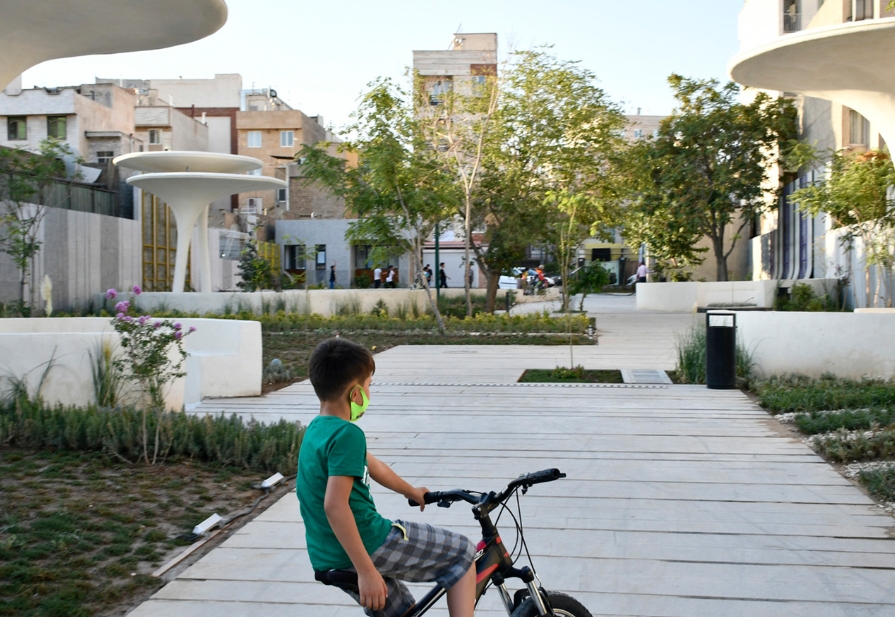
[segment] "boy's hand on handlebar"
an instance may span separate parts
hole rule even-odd
[[[388,592],[384,579],[378,571],[373,571],[363,574],[358,571],[358,584],[360,596],[360,602],[363,607],[378,611],[384,608]]]
[[[429,489],[425,487],[412,487],[412,490],[407,492],[404,496],[408,499],[414,501],[420,505],[420,511],[423,511],[425,508],[425,494],[429,492]]]

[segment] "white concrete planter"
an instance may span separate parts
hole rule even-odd
[[[111,327],[110,318],[35,318],[31,319],[0,319],[0,374],[4,378],[25,378],[33,395],[47,362],[53,359],[53,364],[41,391],[41,395],[48,404],[87,405],[95,402],[91,370],[90,352],[96,352],[107,339],[116,347],[120,339]],[[255,396],[261,394],[262,348],[260,323],[252,321],[201,319],[181,319],[184,328],[196,327],[196,331],[184,338],[184,348],[189,354],[184,365],[187,375],[173,382],[166,396],[167,407],[174,409],[197,403],[207,397]]]
[[[781,281],[773,280],[717,282],[638,283],[636,293],[637,309],[666,312],[691,312],[699,308],[731,308],[746,306],[761,308],[773,308],[777,287],[791,287],[795,284],[809,284],[820,295],[831,293],[836,289],[837,279],[806,279]]]
[[[857,378],[866,377],[892,379],[895,375],[895,315],[878,312],[843,313],[805,312],[737,312],[738,336],[747,349],[753,353],[757,373],[761,377],[791,373],[800,373],[817,378],[827,372],[843,377]]]

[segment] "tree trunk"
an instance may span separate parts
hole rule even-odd
[[[712,240],[716,259],[717,281],[722,282],[728,281],[727,257],[724,253],[723,238],[713,237]]]
[[[487,273],[486,310],[490,313],[494,313],[496,302],[496,297],[499,286],[500,272],[496,270],[492,270]]]
[[[471,317],[473,313],[471,298],[470,279],[471,266],[470,261],[470,253],[471,231],[470,227],[471,207],[471,198],[468,189],[466,194],[465,227],[465,264],[464,279],[465,294],[467,309],[467,317]]]
[[[438,329],[440,334],[444,335],[445,331],[444,321],[438,309],[436,301],[429,286],[425,276],[421,276],[421,281],[426,292],[430,307],[436,319]],[[417,271],[422,272],[422,262],[420,258],[418,250],[413,250],[413,260]]]

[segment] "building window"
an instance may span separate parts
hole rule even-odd
[[[444,100],[445,96],[452,90],[452,82],[450,78],[446,78],[433,83],[430,93],[430,104],[435,105],[441,104]]]
[[[849,145],[856,145],[869,146],[869,140],[870,130],[869,121],[859,113],[853,110],[849,110]]]
[[[873,16],[874,10],[872,0],[854,0],[854,6],[853,21],[859,21],[867,19],[873,19],[874,15]]]
[[[261,176],[262,174],[262,169],[257,169],[251,170],[246,174],[248,175],[257,176]]]
[[[47,116],[47,130],[48,138],[62,139],[66,139],[67,133],[66,116]]]
[[[262,208],[262,198],[247,198],[247,208],[249,211],[260,212]]]
[[[800,9],[798,0],[784,0],[783,9],[783,29],[784,33],[792,33],[800,30]]]
[[[27,140],[26,121],[26,117],[12,117],[8,117],[8,140],[12,141],[19,140]]]
[[[286,187],[277,189],[276,199],[278,203],[285,203],[287,198]]]
[[[326,264],[326,245],[316,245],[316,259],[315,261],[317,270],[325,270]]]
[[[110,162],[114,157],[114,151],[97,151],[96,155],[97,157],[97,163],[102,164],[106,164]]]
[[[149,145],[157,145],[161,143],[161,131],[158,129],[149,129],[148,134]]]
[[[293,147],[294,141],[294,131],[280,131],[280,147]]]
[[[284,269],[287,271],[301,270],[305,269],[305,249],[304,245],[297,244],[293,245],[284,245]]]
[[[354,247],[355,255],[355,269],[370,269],[373,267],[372,254],[373,247],[370,245],[357,245]]]
[[[252,148],[260,148],[262,145],[262,135],[261,131],[248,131],[247,136],[247,147]]]
[[[635,129],[633,135],[635,139],[641,139],[643,135],[643,131],[640,129]]]

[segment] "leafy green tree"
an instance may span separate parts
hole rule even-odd
[[[892,198],[892,189],[895,185],[895,167],[889,154],[885,151],[873,150],[861,153],[840,152],[834,153],[830,162],[828,178],[818,183],[795,191],[790,197],[791,201],[813,216],[824,213],[830,217],[836,227],[845,230],[840,241],[850,253],[858,242],[863,249],[865,266],[876,266],[884,292],[885,305],[889,308],[893,305],[895,258],[895,202]]]
[[[250,292],[271,288],[273,284],[273,275],[271,263],[259,255],[256,239],[252,238],[246,244],[240,254],[240,258],[237,267],[241,279],[236,286],[243,291]]]
[[[328,154],[324,146],[306,146],[296,155],[303,160],[302,173],[306,181],[319,183],[333,194],[344,199],[347,206],[359,220],[348,228],[347,239],[355,243],[371,244],[391,253],[396,251],[410,255],[417,272],[422,272],[421,254],[423,245],[437,223],[447,218],[447,213],[455,210],[460,199],[454,178],[446,170],[442,156],[429,142],[415,113],[412,97],[389,79],[381,79],[371,83],[369,91],[362,96],[360,106],[354,115],[355,123],[347,129],[357,136],[340,147],[358,153],[358,166],[346,166],[344,160]],[[444,323],[426,279],[422,276],[422,282],[438,324],[439,331],[444,332]]]
[[[769,185],[768,169],[796,158],[804,151],[797,139],[797,113],[791,101],[759,93],[748,103],[740,102],[740,87],[732,81],[721,87],[717,80],[696,80],[673,75],[668,78],[679,106],[661,124],[656,138],[645,143],[628,162],[641,168],[631,173],[638,181],[627,219],[626,236],[629,240],[647,242],[654,254],[686,264],[698,263],[699,255],[692,247],[704,236],[711,241],[719,282],[728,280],[727,260],[756,214],[768,206],[779,187]]]
[[[626,121],[621,111],[596,84],[596,76],[576,62],[559,60],[545,50],[519,52],[507,78],[498,119],[503,123],[505,143],[501,146],[519,169],[515,175],[539,204],[542,238],[556,250],[563,280],[568,280],[569,267],[581,242],[587,238],[607,235],[616,221],[621,186],[614,156],[623,146],[621,133]],[[569,291],[563,287],[563,311],[568,309]]]
[[[69,195],[65,190],[50,191],[46,190],[56,181],[65,179],[66,171],[62,157],[73,155],[70,149],[65,143],[54,140],[46,140],[41,143],[39,152],[33,153],[23,149],[0,148],[0,224],[0,251],[9,255],[19,272],[19,289],[18,312],[23,315],[31,315],[32,297],[36,287],[33,280],[35,260],[41,248],[40,229],[48,207],[56,206]]]
[[[590,293],[599,293],[604,287],[610,283],[610,276],[608,271],[600,263],[592,261],[578,270],[568,283],[569,291],[571,296],[580,294],[579,311],[583,311],[584,303],[586,296]]]
[[[479,193],[488,138],[493,129],[499,98],[499,83],[495,75],[484,75],[482,81],[455,79],[450,91],[440,94],[435,102],[425,86],[425,80],[418,75],[414,75],[415,108],[420,127],[431,147],[443,154],[442,160],[449,175],[455,178],[462,199],[457,205],[457,215],[464,223],[464,257],[465,271],[464,282],[467,316],[472,316],[473,309],[470,291],[470,271],[472,264],[473,239],[472,235],[474,219],[473,205]]]

